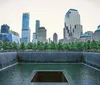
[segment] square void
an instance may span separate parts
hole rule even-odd
[[[34,78],[30,81],[33,82],[61,82],[64,83],[62,82],[68,83],[68,81],[64,75],[62,71],[37,71],[33,77]]]

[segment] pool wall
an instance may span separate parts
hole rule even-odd
[[[0,69],[4,68],[13,64],[17,63],[18,62],[17,57],[17,52],[2,52],[4,53],[0,53]]]
[[[65,62],[82,62],[82,52],[18,52],[18,61],[21,62],[57,62],[55,63],[60,62],[58,63],[62,62],[64,63]]]
[[[83,52],[84,62],[84,63],[88,64],[97,68],[100,68],[100,53],[92,52]]]
[[[10,65],[14,64],[18,62],[26,62],[24,63],[28,62],[32,62],[39,63],[37,62],[43,63],[41,62],[46,63],[68,63],[70,62],[75,63],[73,62],[77,63],[82,62],[95,67],[98,68],[100,68],[100,53],[92,52],[2,52],[4,53],[0,53],[0,69],[4,68]]]

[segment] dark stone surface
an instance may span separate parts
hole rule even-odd
[[[13,64],[17,62],[17,52],[2,52],[4,53],[0,53],[0,69]]]
[[[48,62],[53,63],[67,63],[72,62],[70,63],[74,62],[72,63],[76,62],[74,63],[82,62],[86,63],[97,68],[100,68],[100,53],[92,52],[2,52],[4,53],[0,53],[0,69],[13,64],[17,62],[32,62],[39,63],[37,62],[43,63],[41,62],[46,63],[50,63]]]
[[[82,52],[18,52],[18,61],[21,62],[81,62],[82,56]]]
[[[99,68],[100,68],[100,53],[92,52],[83,52],[84,62],[85,63],[86,63],[94,67]]]

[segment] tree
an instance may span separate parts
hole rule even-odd
[[[98,45],[96,41],[92,40],[94,41],[91,41],[90,45],[90,49],[97,50],[98,48],[98,46],[96,45]]]
[[[87,50],[87,43],[85,42],[83,42],[83,50]]]
[[[0,41],[0,50],[4,49],[3,48],[3,43],[4,42]]]
[[[49,46],[50,45],[46,42],[44,45],[44,50],[48,50]]]
[[[42,42],[40,42],[40,45],[39,50],[42,50],[43,52],[44,48],[44,43]]]
[[[73,51],[77,50],[77,43],[76,42],[72,42],[71,44],[70,42],[70,50],[75,50]]]
[[[77,50],[82,51],[83,49],[83,42],[75,42],[78,44],[76,46]]]
[[[33,50],[37,50],[37,45],[38,44],[34,43],[32,48]]]
[[[56,43],[52,42],[50,43],[51,47],[51,50],[56,50],[57,48],[57,47]]]
[[[4,50],[12,50],[12,42],[4,42],[3,46]]]
[[[27,49],[32,49],[33,47],[33,43],[31,42],[30,41],[27,45]]]
[[[63,45],[63,49],[66,51],[70,50],[70,47],[68,43],[64,43]]]
[[[87,45],[87,49],[90,50],[91,48],[91,42],[92,41],[88,40]]]
[[[44,43],[39,41],[37,43],[37,49],[40,50],[44,50]]]
[[[18,50],[19,48],[19,47],[18,43],[14,42],[12,44],[12,49],[14,50]]]
[[[100,41],[98,41],[97,46],[98,50],[100,50]]]
[[[63,49],[63,45],[60,41],[57,45],[57,49],[58,51],[62,51]]]
[[[20,46],[21,51],[22,50],[26,50],[26,46],[23,41]]]

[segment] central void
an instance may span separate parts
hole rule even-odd
[[[63,71],[37,71],[33,77],[34,78],[30,81],[33,82],[64,82],[68,83],[68,81],[64,75]]]

